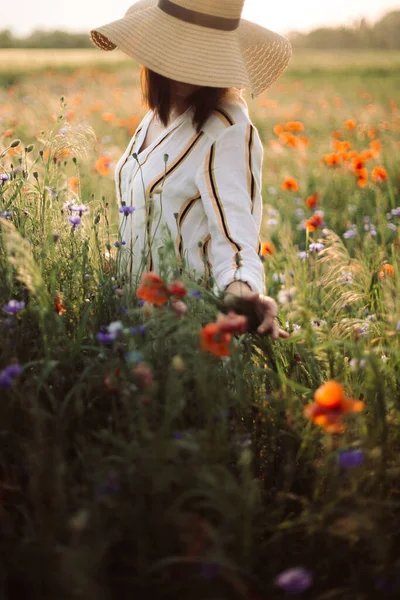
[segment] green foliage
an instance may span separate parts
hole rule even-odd
[[[340,114],[316,107],[326,99],[312,86],[298,93],[304,102],[304,118],[313,144],[308,153],[281,146],[277,157],[270,143],[277,120],[300,116],[292,91],[279,94],[274,113],[270,96],[251,108],[265,145],[264,195],[268,237],[276,249],[265,261],[268,293],[281,300],[279,319],[292,338],[277,343],[250,333],[233,336],[230,356],[222,359],[200,348],[199,329],[217,318],[221,298],[180,272],[171,247],[160,272],[167,283],[181,277],[187,288],[187,314],[179,319],[170,300],[163,307],[141,306],[119,267],[126,249],[113,246],[119,237],[114,204],[105,200],[114,182],[99,178],[92,164],[107,143],[121,150],[128,136],[113,125],[113,139],[105,140],[109,125],[92,110],[97,90],[81,110],[92,109],[75,125],[63,100],[53,115],[47,106],[44,121],[53,123],[49,133],[39,132],[44,122],[31,119],[32,92],[24,81],[12,101],[18,103],[20,121],[6,115],[5,121],[23,141],[21,154],[3,154],[0,171],[11,177],[0,184],[0,372],[18,361],[23,371],[11,384],[0,387],[0,570],[5,598],[89,600],[141,597],[155,599],[283,598],[273,581],[284,568],[301,565],[313,572],[313,586],[305,595],[311,599],[382,598],[382,586],[397,585],[399,546],[398,524],[400,389],[398,217],[386,215],[399,206],[397,146],[399,139],[397,108],[373,104],[372,96],[354,101],[349,90]],[[330,150],[330,132],[354,113],[362,115],[351,140],[359,152],[367,144],[369,127],[376,127],[385,150],[379,160],[388,170],[389,180],[360,189],[352,171],[321,165],[321,156]],[[364,413],[346,415],[344,435],[330,435],[305,418],[304,409],[319,386],[331,378],[343,383],[348,396],[366,402]],[[301,223],[312,214],[304,199],[318,190],[326,226],[308,234]],[[72,199],[89,207],[80,226],[72,227],[65,204]],[[357,449],[364,453],[364,464],[350,470],[340,465],[340,452]],[[120,322],[115,340],[104,344],[97,338],[102,326]],[[278,189],[284,175],[298,176],[301,187],[299,194]],[[54,99],[38,75],[34,91],[52,107]],[[104,81],[111,73],[101,72],[98,77],[109,106],[115,93]],[[12,298],[26,304],[15,317],[2,309]],[[379,276],[385,262],[393,266],[393,276]],[[88,74],[75,75],[76,89],[81,90]],[[343,235],[354,224],[358,234],[346,240]],[[133,90],[129,90],[126,114],[131,116]],[[310,250],[310,243],[323,243],[322,251]],[[64,74],[51,80],[57,91]],[[73,192],[70,177],[79,179]]]
[[[306,34],[300,33],[293,33],[289,36],[295,48],[308,48],[323,49],[327,48],[336,49],[340,49],[344,48],[351,49],[389,49],[394,50],[400,48],[400,39],[398,34],[400,26],[400,11],[396,10],[391,12],[384,16],[381,20],[374,24],[369,24],[364,18],[352,26],[343,26],[334,28],[328,27],[323,27],[313,30]]]

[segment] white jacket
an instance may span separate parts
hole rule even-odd
[[[124,243],[121,250],[125,255],[125,267],[131,277],[137,277],[143,270],[160,272],[160,249],[166,245],[167,236],[172,236],[178,263],[199,282],[207,284],[209,277],[213,277],[215,290],[224,289],[234,280],[246,281],[254,291],[265,293],[265,272],[259,254],[261,249],[260,232],[262,213],[261,178],[263,150],[259,136],[249,117],[246,103],[241,98],[231,103],[225,104],[210,117],[199,134],[193,126],[190,109],[180,116],[144,151],[139,153],[154,112],[148,112],[117,165],[115,175],[118,201],[136,209],[130,216],[120,215],[120,238]]]

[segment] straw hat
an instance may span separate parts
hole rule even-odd
[[[91,40],[101,49],[111,51],[117,47],[141,64],[158,73],[173,80],[201,86],[248,88],[255,97],[269,87],[281,74],[287,66],[292,54],[290,42],[283,36],[241,18],[244,0],[140,0],[129,8],[123,18],[91,30]]]

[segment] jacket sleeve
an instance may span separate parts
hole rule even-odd
[[[196,182],[207,218],[211,237],[210,256],[214,278],[218,287],[223,290],[235,280],[246,282],[254,292],[265,293],[265,276],[264,267],[260,257],[260,233],[262,214],[261,178],[263,150],[257,131],[250,122],[227,127],[213,143],[196,175]]]

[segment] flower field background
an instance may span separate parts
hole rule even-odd
[[[4,598],[108,600],[144,596],[156,599],[279,599],[298,592],[300,597],[322,600],[398,597],[400,586],[400,409],[400,262],[400,120],[400,53],[298,53],[286,74],[262,97],[247,103],[264,145],[262,256],[266,270],[268,294],[279,301],[281,325],[292,337],[277,343],[248,331],[245,318],[222,314],[221,298],[180,272],[171,242],[160,273],[144,278],[137,289],[127,287],[118,267],[127,249],[119,242],[119,217],[113,178],[114,169],[143,115],[136,67],[117,58],[96,65],[92,52],[80,51],[82,67],[51,50],[34,69],[29,63],[37,54],[4,52],[0,74],[0,318],[0,580]]]

